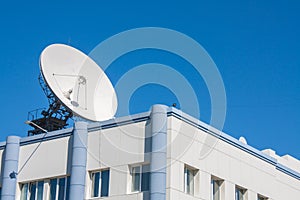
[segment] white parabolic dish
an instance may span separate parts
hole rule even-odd
[[[100,67],[89,57],[80,51],[70,46],[62,44],[52,44],[44,49],[40,57],[40,68],[43,76],[46,83],[54,94],[63,104],[77,115],[86,119],[94,121],[102,121],[110,119],[115,115],[117,108],[117,99],[115,91],[109,79]]]

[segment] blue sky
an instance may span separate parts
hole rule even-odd
[[[173,1],[88,1],[84,3],[74,2],[61,2],[43,3],[39,1],[1,3],[0,10],[1,45],[0,52],[1,79],[0,90],[1,94],[0,103],[2,107],[1,112],[0,141],[4,141],[7,135],[15,135],[26,136],[29,127],[23,123],[27,118],[28,111],[47,106],[47,101],[38,83],[39,68],[38,64],[40,52],[48,45],[54,43],[61,43],[70,44],[88,54],[94,48],[102,41],[120,32],[130,29],[142,27],[162,27],[172,29],[184,33],[195,40],[204,47],[216,64],[224,81],[227,98],[227,114],[224,128],[225,132],[237,138],[244,136],[250,145],[258,149],[273,148],[279,155],[289,154],[300,159],[300,58],[299,54],[300,44],[300,30],[299,26],[300,18],[300,3],[296,1],[287,1],[181,1],[177,2]],[[178,69],[184,69],[180,72],[190,78],[192,83],[197,83],[196,89],[201,107],[201,120],[208,122],[210,117],[210,104],[209,95],[201,77],[192,76],[193,72],[188,70],[188,64],[177,56],[167,52],[149,49],[132,52],[119,58],[108,68],[107,73],[113,83],[125,72],[136,65],[151,62],[163,63]],[[150,105],[157,103],[163,103],[171,105],[176,100],[176,96],[166,88],[155,85],[145,85],[133,94],[129,108],[132,113],[148,110]]]

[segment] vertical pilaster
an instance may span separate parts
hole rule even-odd
[[[87,141],[88,137],[87,124],[86,122],[78,121],[79,122],[75,122],[74,126],[73,137],[72,156],[71,173],[70,186],[69,195],[69,199],[76,200],[82,200],[86,198],[84,198],[85,192],[85,185],[86,173],[87,151]]]
[[[150,200],[166,200],[166,177],[167,143],[167,107],[163,105],[153,105],[151,112],[151,123],[152,145],[151,160],[150,169],[151,173],[150,178]]]
[[[225,200],[230,199],[235,199],[235,184],[226,180],[224,180],[224,198]]]
[[[2,177],[2,188],[1,199],[4,200],[15,200],[16,187],[17,183],[18,164],[19,156],[20,138],[16,136],[8,136],[6,140],[6,144],[4,154],[4,159]]]

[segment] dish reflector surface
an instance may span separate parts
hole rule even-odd
[[[54,94],[65,106],[73,111],[77,115],[86,119],[94,121],[102,121],[110,119],[115,115],[117,108],[117,99],[115,91],[109,79],[100,67],[89,57],[80,51],[70,46],[62,44],[52,44],[44,49],[40,57],[40,68],[43,76],[46,83]]]

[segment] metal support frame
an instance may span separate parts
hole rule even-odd
[[[41,87],[47,98],[48,99],[49,107],[48,109],[37,109],[29,112],[28,115],[28,120],[34,122],[32,123],[28,124],[34,128],[34,129],[28,131],[28,136],[43,133],[43,131],[39,128],[33,125],[36,124],[50,132],[51,131],[60,130],[66,128],[68,125],[67,121],[73,116],[73,113],[62,104],[59,99],[55,97],[55,96],[47,85],[44,81],[42,74],[40,74],[38,79]]]

